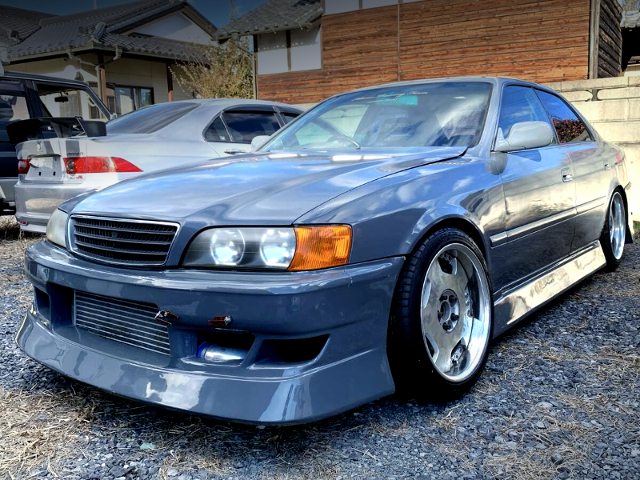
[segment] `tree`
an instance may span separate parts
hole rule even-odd
[[[224,43],[207,46],[197,47],[196,57],[193,61],[180,64],[178,69],[172,69],[178,83],[183,90],[194,93],[197,98],[253,98],[253,56],[231,40]]]

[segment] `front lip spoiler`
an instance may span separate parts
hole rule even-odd
[[[292,425],[311,422],[335,415],[393,393],[394,389],[384,347],[369,350],[293,377],[254,380],[228,375],[207,375],[154,367],[122,359],[78,345],[50,331],[31,313],[27,314],[14,340],[27,356],[61,374],[118,396],[151,405],[232,422],[263,425]],[[358,396],[346,385],[336,379],[353,377],[355,371],[360,375]],[[89,364],[98,365],[95,369],[82,368]],[[331,395],[318,395],[322,388]]]

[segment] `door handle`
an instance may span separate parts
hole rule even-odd
[[[562,178],[563,182],[571,182],[573,179],[573,177],[571,169],[563,169],[562,172]]]
[[[247,153],[247,151],[246,150],[238,149],[228,149],[223,152],[230,155],[240,154],[243,153]]]

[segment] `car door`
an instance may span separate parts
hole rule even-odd
[[[585,123],[568,103],[560,97],[549,92],[536,89],[537,94],[550,117],[556,132],[560,147],[572,158],[573,181],[576,194],[576,205],[577,215],[574,222],[575,230],[572,246],[573,252],[598,239],[602,231],[607,204],[609,187],[613,173],[611,168],[614,164],[616,151],[604,143],[598,143]]]
[[[252,139],[259,135],[273,135],[281,126],[277,114],[272,107],[266,108],[252,107],[238,107],[225,110],[217,116],[205,132],[205,138],[220,156],[226,156],[250,152]]]
[[[575,214],[575,188],[571,180],[571,160],[569,151],[555,141],[547,147],[493,154],[495,160],[503,165],[501,172],[505,202],[505,232],[491,239],[504,263],[503,274],[500,283],[505,286],[519,282],[568,255],[570,251],[574,232],[573,218]],[[502,93],[497,137],[507,137],[512,126],[520,122],[541,121],[551,124],[545,110],[533,89],[527,86],[506,85]]]
[[[1,79],[0,84],[0,213],[11,213],[15,205],[14,200],[14,186],[18,179],[18,162],[16,156],[16,145],[9,138],[7,131],[7,126],[14,122],[31,118],[27,93],[23,82],[19,80]]]

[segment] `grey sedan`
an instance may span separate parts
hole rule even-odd
[[[492,340],[553,298],[601,268],[616,269],[631,238],[627,200],[631,186],[623,151],[607,143],[559,94],[537,85],[505,78],[459,78],[396,84],[346,93],[327,100],[281,130],[255,154],[141,177],[63,204],[50,219],[46,240],[26,251],[26,272],[34,287],[34,299],[16,339],[26,354],[67,376],[139,401],[237,421],[280,424],[311,421],[334,414],[397,391],[412,398],[447,400],[459,397],[475,383],[483,369]]]
[[[81,135],[68,138],[56,138],[26,141],[16,146],[19,161],[19,180],[15,187],[16,215],[22,230],[44,234],[50,216],[62,202],[82,193],[102,188],[143,173],[249,152],[252,139],[256,136],[270,135],[303,112],[299,108],[284,104],[254,100],[232,99],[205,99],[165,103],[142,108],[106,123],[107,135],[99,137]]]

